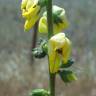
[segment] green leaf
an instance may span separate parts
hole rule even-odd
[[[72,71],[68,70],[61,70],[60,69],[59,74],[61,78],[65,83],[69,83],[78,79],[77,78],[76,76]]]
[[[62,63],[60,67],[61,68],[66,68],[70,67],[74,64],[74,60],[73,59],[69,59],[67,63],[65,65],[62,61]]]
[[[32,90],[32,92],[28,95],[31,96],[50,96],[50,95],[49,91],[48,91],[44,89],[34,89],[36,90]]]

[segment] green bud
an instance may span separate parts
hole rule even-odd
[[[49,92],[47,90],[43,89],[36,89],[32,91],[29,95],[30,96],[50,96]]]
[[[42,50],[46,53],[48,52],[48,45],[46,43],[42,46]]]
[[[48,52],[48,48],[47,41],[43,39],[40,39],[40,46],[45,53],[47,54]]]
[[[47,45],[47,41],[42,39],[40,39],[39,46],[39,47],[33,49],[32,52],[32,53],[35,58],[40,58],[38,59],[45,57],[47,54],[47,48],[48,50]]]
[[[60,69],[59,74],[61,78],[65,83],[69,83],[78,79],[77,78],[76,76],[72,71],[68,70],[61,70]]]
[[[46,53],[40,48],[34,48],[32,51],[32,53],[35,58],[40,58],[38,59],[45,57],[46,55]]]

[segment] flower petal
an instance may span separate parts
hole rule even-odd
[[[48,53],[49,57],[50,71],[52,73],[54,73],[58,71],[60,66],[60,62],[63,61],[64,63],[65,64],[68,60],[70,55],[71,49],[71,44],[70,40],[66,37],[64,33],[59,33],[50,38],[49,42],[48,43]]]
[[[50,71],[51,73],[55,73],[59,70],[60,62],[60,58],[59,54],[56,53],[55,49],[54,42],[49,41],[48,53],[49,55],[49,61]]]
[[[64,64],[67,64],[67,62],[70,56],[71,50],[71,42],[70,41],[66,36],[65,41],[62,51],[64,51],[62,53],[62,57]]]
[[[28,0],[26,7],[26,11],[27,10],[32,6],[34,5],[34,1],[37,1],[35,0]]]
[[[26,9],[26,7],[28,0],[22,0],[21,5],[21,10]]]
[[[40,18],[39,23],[39,32],[42,33],[47,33],[48,30],[47,25],[47,18],[44,16]]]
[[[27,19],[29,19],[36,15],[38,15],[40,8],[40,6],[36,5],[34,5],[27,10],[22,12],[22,16]]]
[[[29,31],[34,25],[39,18],[38,14],[37,16],[33,17],[30,19],[26,20],[24,27],[25,32],[26,31]]]

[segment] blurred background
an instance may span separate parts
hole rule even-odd
[[[41,59],[40,60],[36,59],[33,62],[30,57],[31,56],[32,36],[32,32],[26,33],[23,28],[24,22],[24,21],[21,16],[20,8],[20,4],[21,0],[0,0],[0,96],[28,96],[28,94],[31,90],[32,89],[39,88],[43,88],[47,89],[48,85],[48,75],[47,58]],[[72,68],[76,73],[78,77],[78,80],[67,85],[64,84],[61,80],[59,76],[57,76],[56,85],[56,96],[96,96],[96,43],[96,0],[53,0],[53,3],[59,5],[64,8],[65,8],[67,17],[70,23],[69,27],[65,32],[70,39],[72,40],[73,44],[72,56],[75,60],[75,64]],[[46,38],[46,36],[44,35],[38,34],[38,38],[42,37]]]

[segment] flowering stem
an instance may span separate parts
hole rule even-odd
[[[53,32],[53,24],[52,11],[52,0],[47,0],[47,16],[48,28],[48,38],[49,40],[51,36],[52,38]]]
[[[56,78],[55,74],[51,74],[50,72],[50,96],[55,96],[55,76]]]
[[[48,39],[50,39],[52,37],[53,33],[53,23],[52,10],[52,0],[47,0],[47,15],[48,29]],[[49,70],[49,74],[50,78],[49,76],[50,80],[50,96],[55,96],[55,74],[50,73],[50,68]],[[49,65],[50,67],[50,63],[49,61]]]

